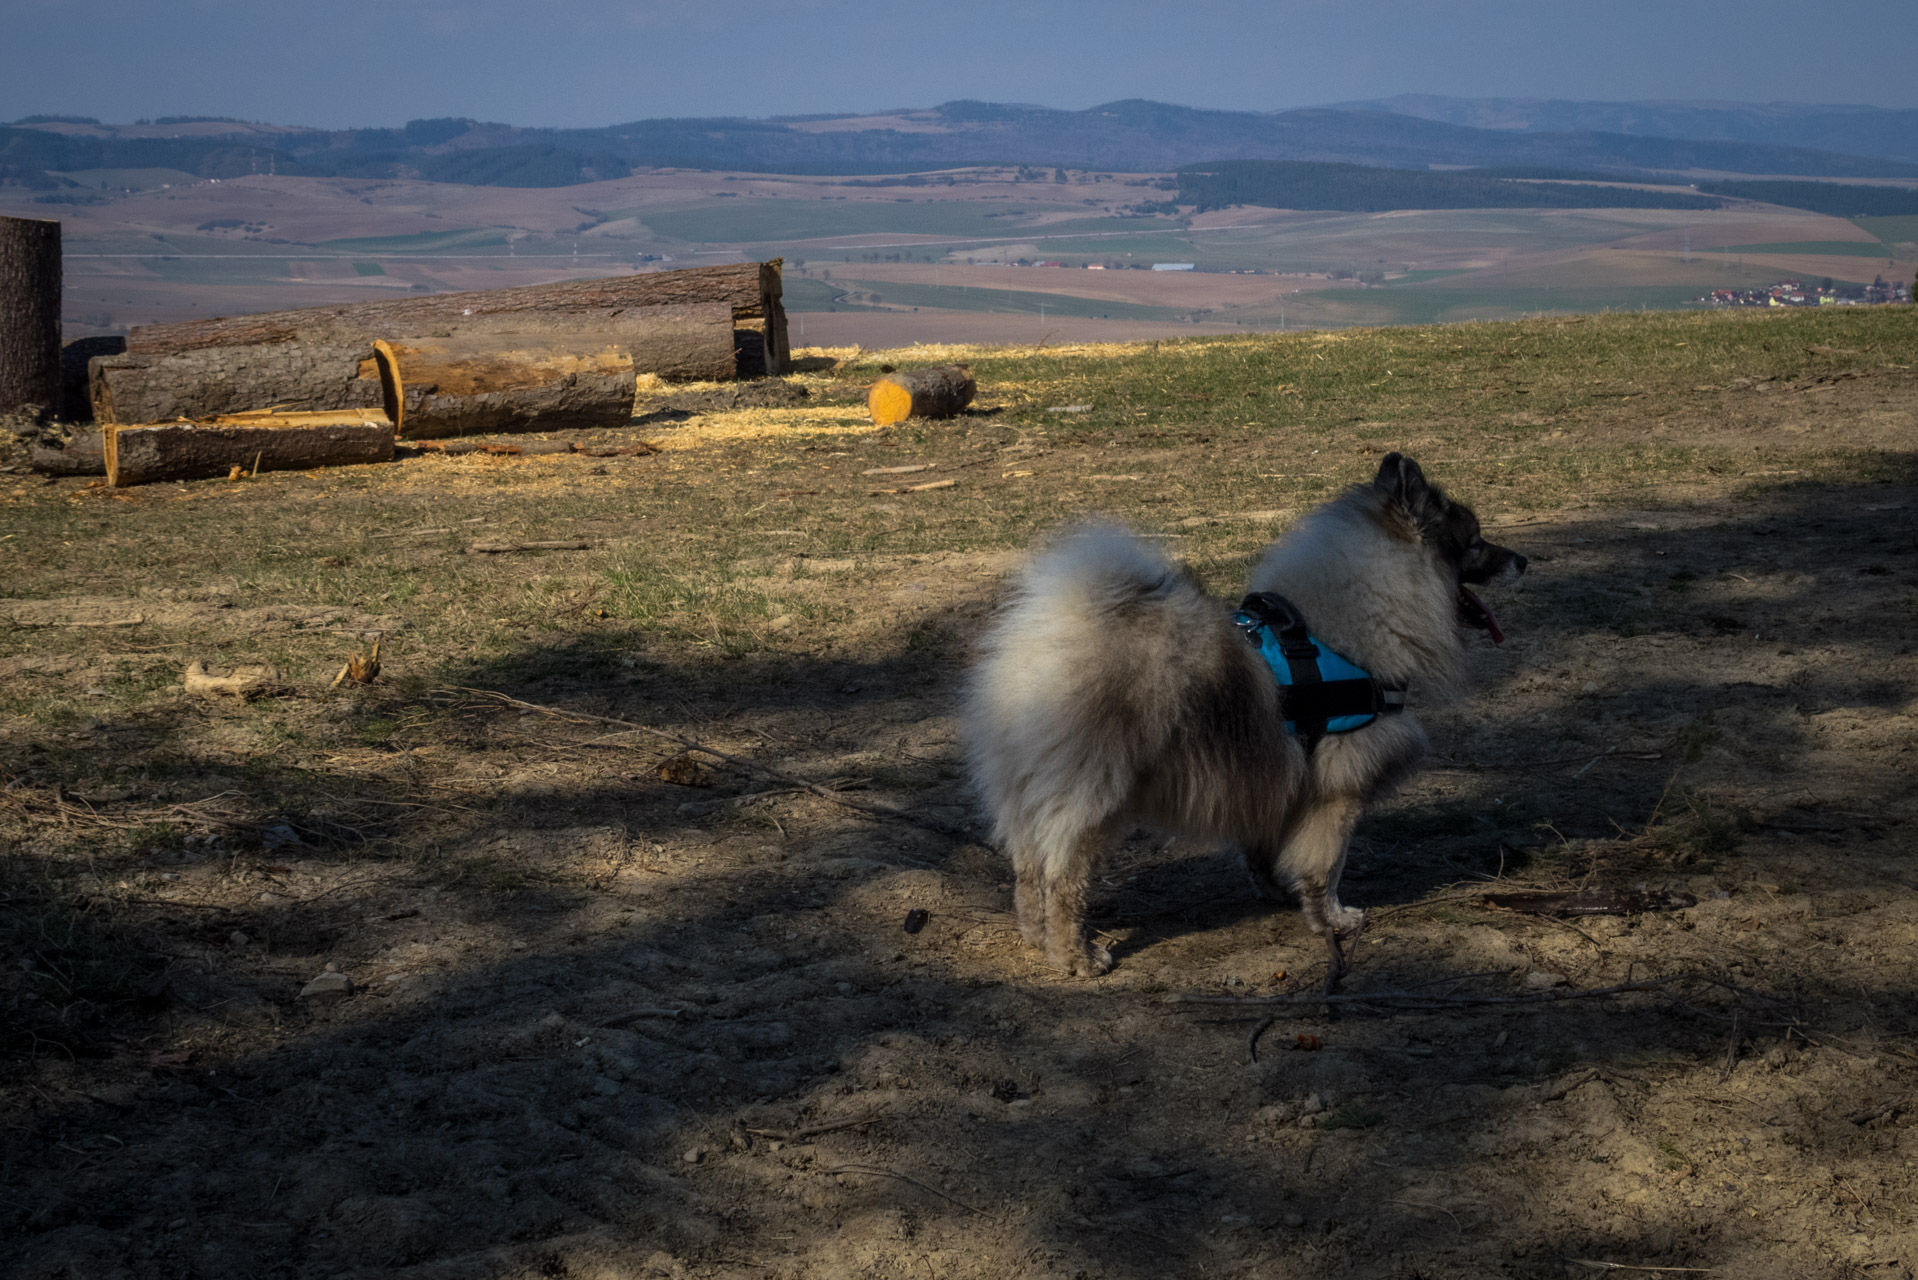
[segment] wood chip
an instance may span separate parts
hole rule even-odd
[[[860,472],[860,476],[897,475],[915,473],[932,469],[935,464],[929,463],[886,467],[870,468]]]
[[[937,490],[953,487],[958,483],[956,479],[945,479],[897,488],[874,490],[874,495],[889,495],[913,493]]]

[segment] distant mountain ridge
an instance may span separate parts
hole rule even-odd
[[[1412,94],[1337,104],[1338,109],[1385,111],[1448,124],[1502,131],[1560,133],[1590,131],[1639,136],[1739,142],[1796,147],[1904,161],[1918,161],[1918,110],[1882,108],[1862,105],[1693,101],[1602,102],[1515,98],[1466,98]]]
[[[1418,99],[1262,113],[1209,110],[1140,100],[1116,101],[1080,111],[968,101],[877,116],[651,119],[592,129],[531,128],[456,118],[414,121],[397,128],[334,131],[181,118],[123,126],[100,125],[79,117],[34,117],[0,128],[0,182],[59,190],[74,171],[170,168],[208,178],[257,172],[372,179],[409,178],[487,186],[561,186],[625,176],[638,166],[801,173],[897,173],[983,165],[1164,172],[1192,164],[1234,160],[1313,161],[1396,168],[1548,166],[1640,170],[1711,170],[1737,174],[1813,177],[1918,177],[1918,145],[1909,158],[1853,154],[1741,137],[1690,138],[1644,131],[1646,116],[1597,112],[1593,117],[1633,129],[1532,129],[1535,120],[1586,118],[1547,107],[1636,108],[1647,104],[1533,104],[1537,110],[1490,106],[1519,100]],[[1446,112],[1493,120],[1494,128],[1431,117]],[[1824,137],[1836,129],[1793,118],[1790,128]],[[1875,108],[1828,108],[1826,112],[1870,114]],[[1862,124],[1853,134],[1878,136]]]

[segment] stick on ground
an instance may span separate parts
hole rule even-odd
[[[875,817],[889,818],[959,839],[970,840],[974,838],[969,832],[934,819],[919,817],[889,805],[854,800],[838,792],[747,758],[724,752],[677,733],[616,718],[571,711],[523,701],[497,691],[463,686],[452,686],[442,691],[484,696],[510,706],[576,722],[605,724],[675,742],[685,749],[707,755],[737,767],[781,782],[847,808]]]

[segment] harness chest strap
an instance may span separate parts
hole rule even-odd
[[[1382,681],[1314,640],[1298,607],[1274,592],[1248,594],[1233,620],[1271,669],[1281,688],[1281,703],[1288,730],[1301,738],[1310,752],[1323,734],[1348,732],[1370,723],[1376,716],[1405,710],[1407,685]]]

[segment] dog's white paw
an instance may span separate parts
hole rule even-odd
[[[1324,904],[1316,911],[1308,909],[1306,916],[1307,925],[1314,934],[1324,935],[1329,931],[1338,936],[1350,937],[1363,930],[1367,919],[1364,910],[1344,906],[1332,901]]]
[[[1361,909],[1337,905],[1332,905],[1327,912],[1328,922],[1336,934],[1342,936],[1351,936],[1363,931],[1367,921],[1366,913]]]
[[[1102,976],[1113,968],[1114,962],[1112,955],[1106,948],[1093,944],[1088,944],[1083,954],[1072,959],[1065,967],[1070,977],[1087,978]]]

